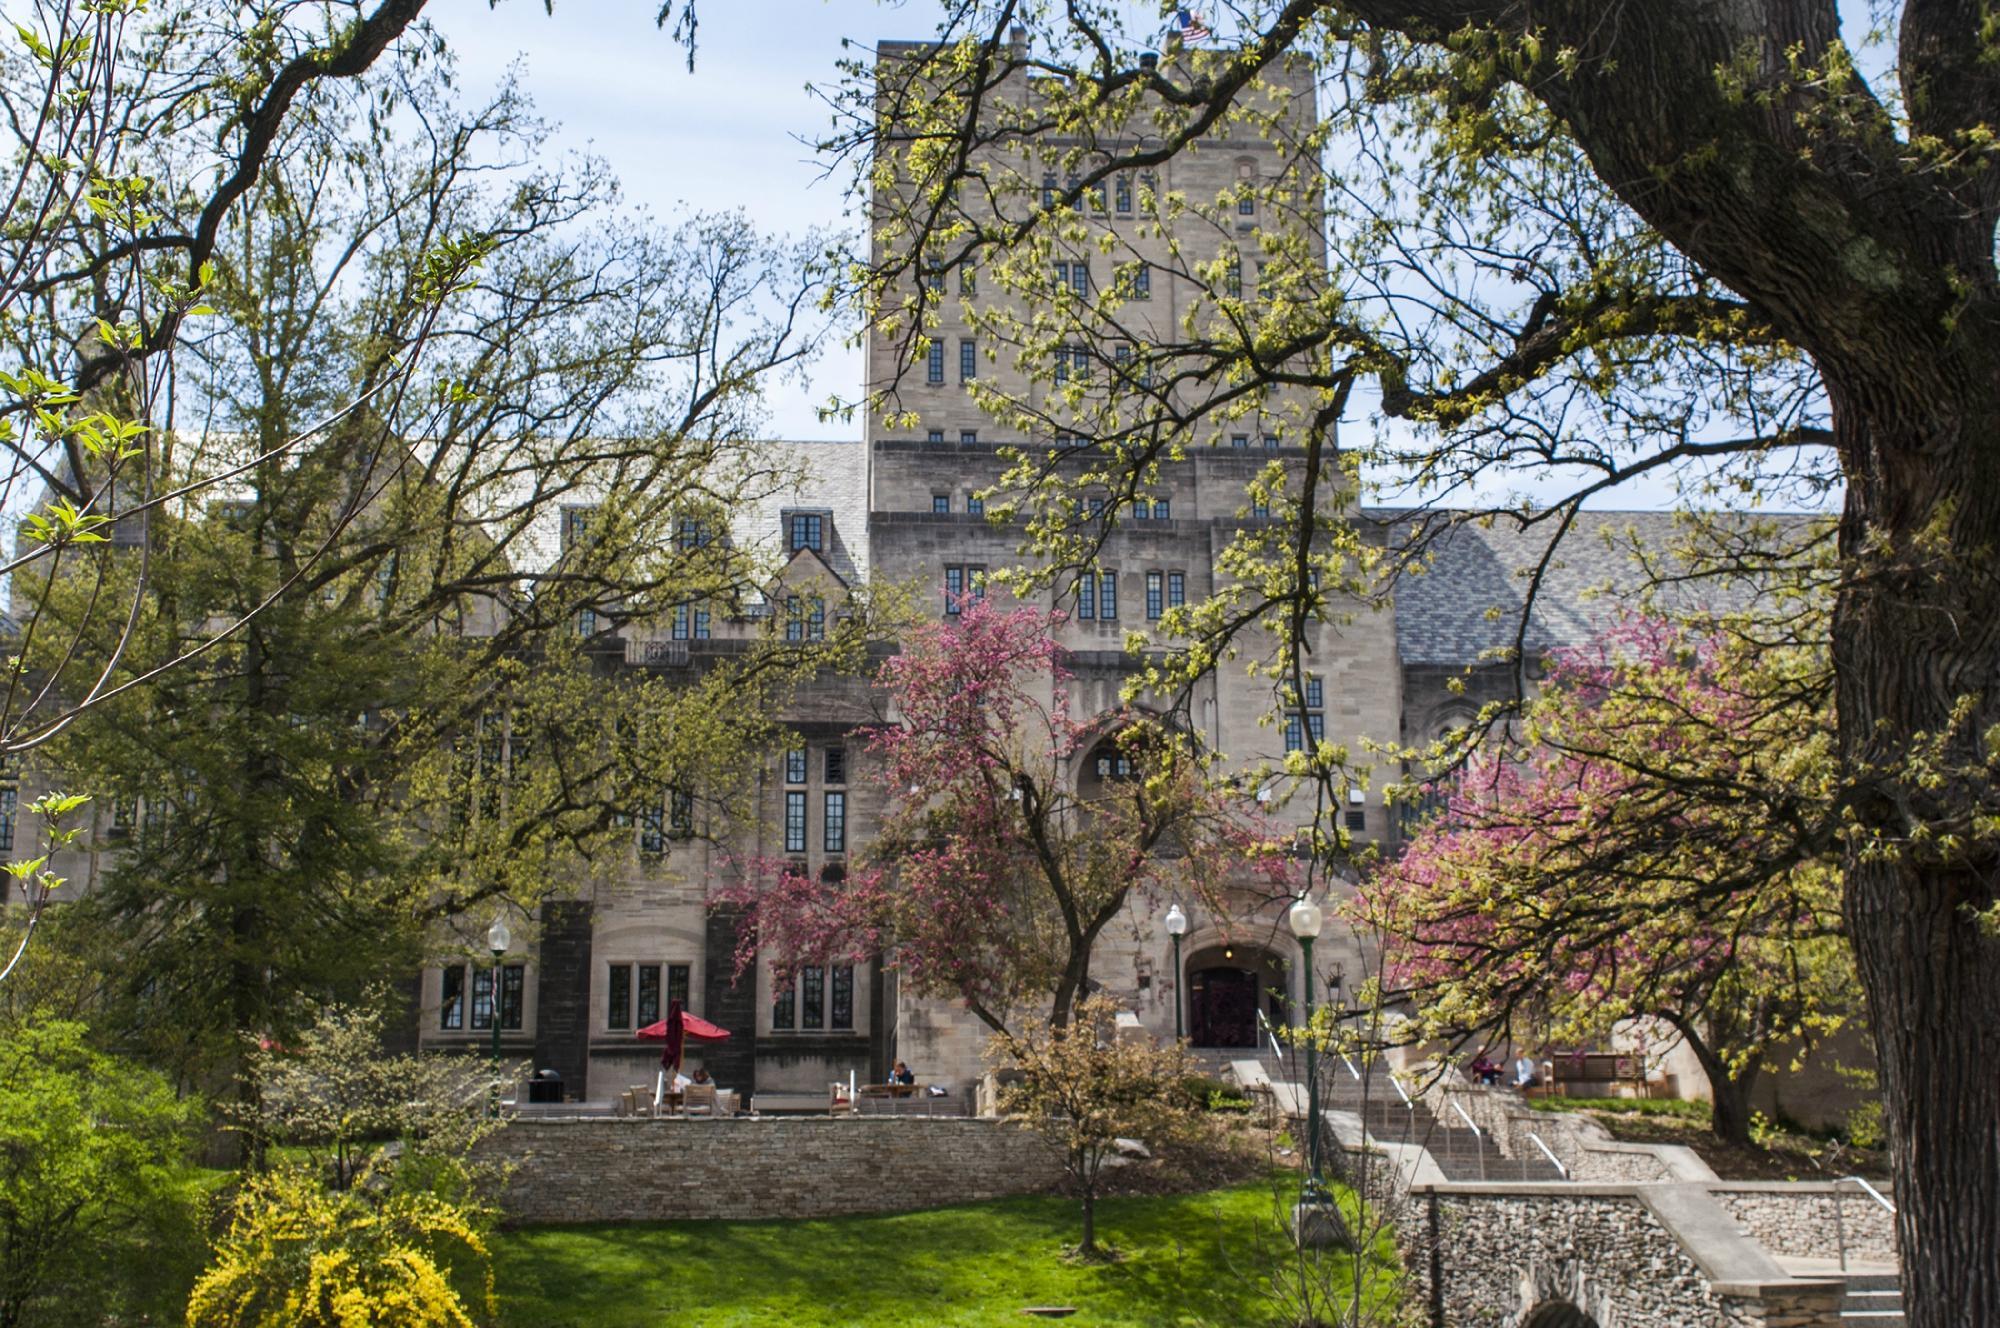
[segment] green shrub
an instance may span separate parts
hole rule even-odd
[[[174,1314],[200,1266],[201,1189],[189,1156],[198,1104],[178,1099],[161,1075],[90,1047],[83,1025],[60,1019],[0,1026],[0,1227],[13,1234],[0,1244],[0,1322],[57,1326],[158,1321]]]

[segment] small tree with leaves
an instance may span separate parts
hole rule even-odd
[[[1081,1205],[1082,1231],[1075,1253],[1086,1260],[1108,1257],[1096,1239],[1095,1210],[1105,1165],[1122,1137],[1139,1137],[1155,1148],[1186,1138],[1194,1132],[1196,1115],[1180,1085],[1187,1071],[1181,1047],[1161,1048],[1144,1036],[1120,1037],[1113,1035],[1114,1004],[1099,996],[1081,1001],[1068,1022],[1037,1021],[994,1038],[989,1054],[996,1067],[1012,1074],[1001,1095],[1000,1108],[1025,1120],[1063,1154],[1065,1172]]]
[[[329,1188],[343,1192],[363,1183],[416,1184],[458,1197],[476,1196],[487,1175],[471,1161],[474,1146],[504,1124],[491,1114],[490,1093],[494,1070],[484,1059],[426,1053],[387,1056],[382,1051],[387,995],[378,990],[364,1006],[332,1006],[288,1046],[266,1040],[247,1056],[246,1073],[259,1087],[254,1103],[230,1108],[233,1127],[252,1135],[259,1145],[285,1145],[301,1150]]]
[[[781,862],[753,864],[746,880],[718,891],[718,901],[740,906],[739,971],[764,947],[787,969],[803,964],[861,961],[892,947],[906,990],[958,1000],[997,1033],[1024,1021],[1066,1026],[1091,986],[1092,960],[1101,936],[1133,899],[1170,888],[1186,892],[1218,916],[1228,913],[1232,889],[1289,893],[1289,846],[1226,786],[1210,778],[1205,757],[1165,719],[1134,709],[1087,718],[1073,712],[1063,656],[1051,634],[1060,617],[1028,607],[1006,609],[970,597],[950,619],[913,628],[879,676],[896,720],[877,728],[867,743],[887,804],[876,838],[844,882],[810,881]],[[1104,754],[1111,777],[1096,779],[1081,767],[1092,754]]]

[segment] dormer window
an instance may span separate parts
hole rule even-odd
[[[788,547],[794,553],[803,550],[821,551],[823,546],[823,519],[822,515],[801,513],[790,516]]]

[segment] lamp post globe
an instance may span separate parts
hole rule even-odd
[[[1175,1009],[1175,1033],[1177,1045],[1185,1039],[1181,990],[1183,978],[1181,959],[1181,947],[1182,939],[1188,928],[1188,917],[1176,902],[1170,908],[1165,918],[1164,926],[1172,941],[1174,970],[1173,979],[1173,997]]]
[[[486,939],[488,948],[494,959],[489,988],[489,1018],[492,1032],[491,1057],[493,1079],[488,1114],[497,1117],[500,1097],[499,1069],[500,1064],[502,960],[511,946],[511,932],[503,916],[497,916],[489,928]]]
[[[1320,1163],[1321,1120],[1318,1104],[1317,1039],[1314,1027],[1314,1005],[1312,947],[1323,926],[1324,916],[1321,907],[1307,894],[1299,897],[1290,908],[1287,919],[1289,927],[1301,945],[1303,962],[1303,986],[1307,1064],[1308,1109],[1306,1122],[1308,1171],[1304,1196],[1308,1202],[1324,1202],[1325,1194]]]
[[[1313,902],[1310,895],[1303,895],[1291,905],[1288,915],[1288,923],[1295,937],[1307,945],[1319,936],[1323,925],[1323,912],[1319,905]]]

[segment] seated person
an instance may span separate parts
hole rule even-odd
[[[709,1086],[714,1084],[713,1080],[704,1066],[695,1069],[689,1083],[695,1086]]]
[[[1476,1082],[1482,1086],[1490,1087],[1498,1084],[1502,1073],[1501,1067],[1482,1051],[1471,1064],[1471,1072]]]
[[[1524,1090],[1539,1085],[1540,1081],[1535,1062],[1524,1053],[1515,1062],[1513,1087]]]
[[[899,1059],[895,1062],[887,1081],[890,1085],[914,1085],[915,1079],[913,1072],[908,1068],[905,1062]]]

